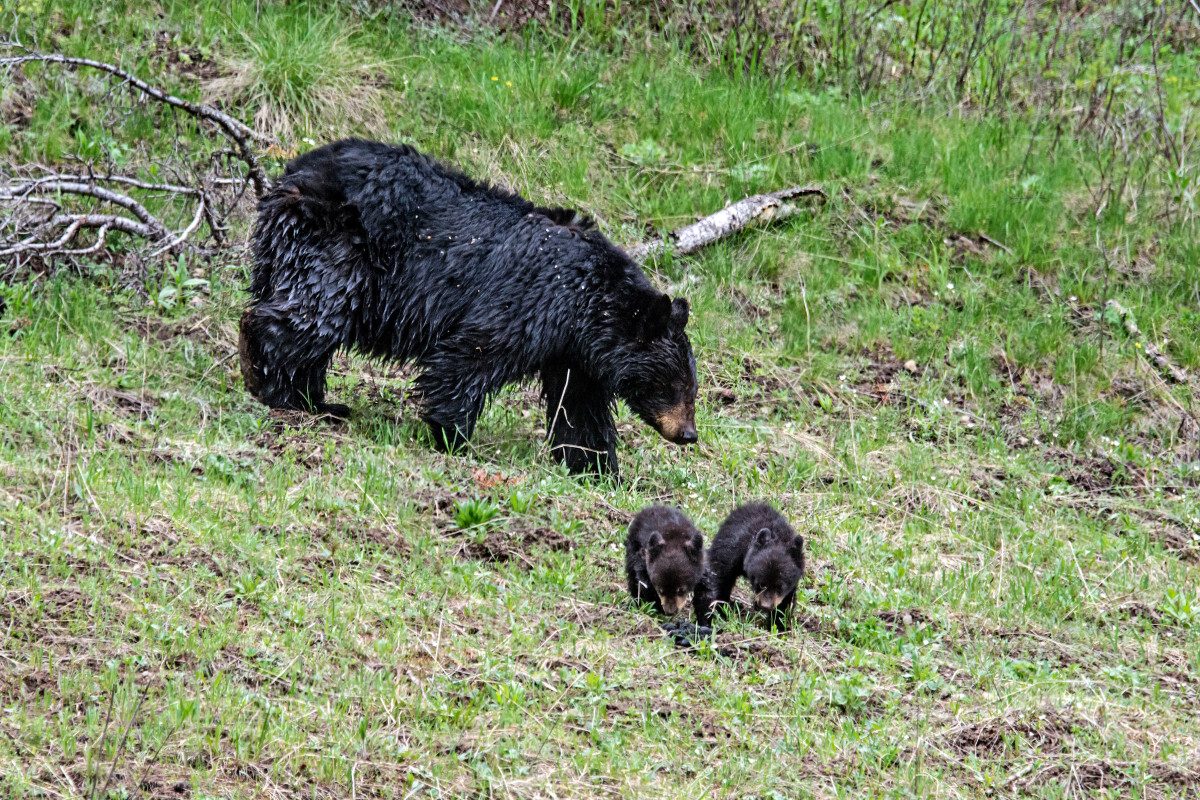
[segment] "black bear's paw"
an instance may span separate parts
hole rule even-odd
[[[668,622],[661,625],[662,629],[673,639],[677,647],[684,649],[689,649],[698,645],[701,640],[712,640],[713,634],[713,628],[688,622]]]
[[[336,403],[320,403],[315,407],[314,412],[319,415],[333,417],[342,420],[350,419],[351,414],[351,410],[348,405]]]

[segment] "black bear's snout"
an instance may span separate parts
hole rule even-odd
[[[682,403],[652,417],[652,423],[655,428],[664,438],[673,443],[682,446],[695,443],[698,439],[694,416],[694,405],[690,403]]]
[[[674,443],[683,446],[693,444],[698,441],[698,436],[694,425],[689,425],[681,430],[674,439]]]

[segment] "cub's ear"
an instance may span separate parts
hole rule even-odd
[[[703,550],[703,535],[698,531],[693,533],[687,546],[693,555],[699,555]]]
[[[794,562],[803,568],[805,556],[804,553],[804,540],[802,536],[797,534],[791,545],[791,554]]]
[[[681,333],[684,329],[688,321],[690,311],[688,301],[680,296],[672,300],[669,328],[673,333]]]
[[[773,541],[774,537],[770,528],[762,528],[756,533],[754,541],[756,547],[766,547]]]
[[[670,296],[657,292],[641,310],[641,338],[646,341],[650,341],[663,337],[668,331],[670,326],[673,322],[673,310]]]
[[[660,532],[654,531],[647,540],[647,548],[651,557],[656,558],[660,555],[664,548],[665,544],[664,538]]]

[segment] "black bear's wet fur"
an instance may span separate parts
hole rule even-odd
[[[804,542],[777,510],[765,503],[751,503],[739,507],[730,513],[714,538],[707,554],[708,565],[701,587],[697,591],[695,607],[698,624],[711,625],[712,607],[715,603],[727,604],[737,579],[746,575],[755,596],[754,605],[757,610],[766,612],[771,623],[781,622],[791,607],[805,567]]]
[[[635,600],[652,604],[658,612],[673,616],[692,596],[704,570],[704,549],[703,536],[686,515],[675,509],[662,506],[651,506],[639,512],[630,524],[626,544],[626,569],[629,592]]]
[[[417,384],[437,446],[454,449],[468,441],[487,399],[507,383],[540,376],[553,454],[575,472],[616,472],[617,433],[610,410],[617,397],[666,438],[678,444],[694,443],[695,361],[684,329],[689,311],[686,301],[657,292],[634,262],[573,211],[539,207],[514,194],[484,185],[405,146],[344,139],[297,157],[259,207],[251,305],[241,321],[240,355],[247,390],[266,405],[346,416],[348,408],[325,402],[326,368],[335,350],[348,347],[373,357],[415,361],[421,370]]]

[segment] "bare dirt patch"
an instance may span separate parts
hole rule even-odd
[[[562,533],[551,528],[543,527],[510,530],[492,530],[481,540],[466,542],[457,552],[470,559],[495,563],[514,562],[526,569],[531,568],[536,561],[536,553],[540,549],[562,552],[570,551],[573,547],[573,542]]]
[[[409,556],[412,551],[412,546],[396,531],[392,531],[377,527],[366,527],[353,525],[348,528],[352,540],[359,544],[372,546],[384,552],[399,556]]]
[[[1075,453],[1060,447],[1048,445],[1042,449],[1046,459],[1060,468],[1062,476],[1069,484],[1085,492],[1100,494],[1127,487],[1144,486],[1146,481],[1145,471],[1131,462],[1119,462],[1103,455],[1091,455]]]
[[[1000,718],[971,724],[946,737],[946,745],[951,751],[966,755],[971,753],[983,757],[995,757],[1022,740],[1041,753],[1060,752],[1074,732],[1089,727],[1086,723],[1067,717],[1055,709],[1047,708],[1036,712],[1012,712]]]
[[[894,634],[900,636],[905,635],[912,628],[934,626],[933,620],[920,608],[912,607],[905,609],[887,609],[879,611],[874,615]]]
[[[731,729],[717,721],[712,714],[702,709],[688,709],[673,703],[663,703],[653,708],[653,713],[663,719],[671,721],[675,724],[681,724],[692,729],[693,735],[697,740],[712,742],[735,738]]]
[[[1081,762],[1054,763],[1014,783],[1014,787],[1027,794],[1038,794],[1048,782],[1068,787],[1075,793],[1094,793],[1104,790],[1120,794],[1136,789],[1139,797],[1152,798],[1193,796],[1200,785],[1200,772],[1193,770],[1182,770],[1163,763],[1151,763],[1144,770],[1137,764],[1115,764],[1100,759]],[[1135,779],[1133,775],[1142,775],[1141,779]]]

